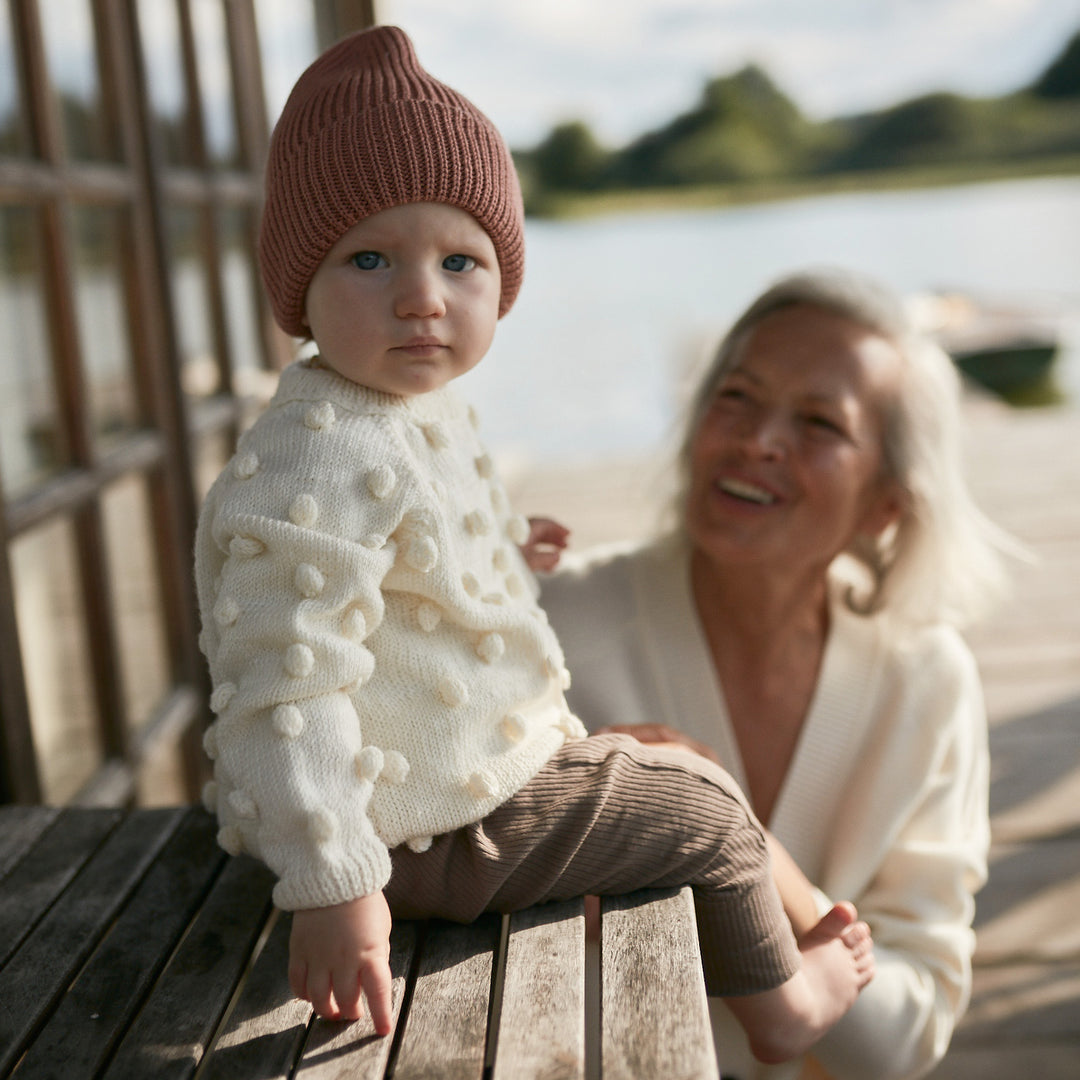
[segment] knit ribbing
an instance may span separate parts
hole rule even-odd
[[[801,963],[770,873],[763,835],[730,777],[706,760],[663,752],[623,736],[607,735],[569,743],[519,793],[480,822],[436,841],[420,860],[395,850],[387,898],[396,917],[414,918],[436,916],[469,922],[485,910],[508,911],[585,894],[620,895],[643,887],[693,886],[707,988],[711,994],[752,993],[774,988],[791,976]]]
[[[317,267],[335,242],[359,220],[392,207],[413,202],[447,203],[469,212],[489,235],[496,250],[501,274],[500,317],[509,310],[520,288],[524,266],[523,207],[518,179],[508,148],[490,121],[459,93],[424,72],[406,35],[396,27],[377,27],[342,40],[317,59],[299,78],[274,129],[266,173],[266,199],[260,239],[260,265],[277,322],[289,333],[303,337],[303,298]]]

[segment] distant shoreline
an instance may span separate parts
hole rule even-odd
[[[527,206],[528,215],[539,220],[559,220],[608,215],[687,210],[794,200],[834,194],[868,193],[1027,179],[1080,176],[1080,153],[1032,160],[981,164],[977,167],[953,164],[912,168],[834,173],[818,177],[805,177],[710,185],[610,191],[591,193],[547,193],[535,204]]]

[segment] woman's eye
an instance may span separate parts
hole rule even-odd
[[[471,256],[460,254],[453,254],[445,258],[442,265],[446,269],[455,272],[462,272],[474,269],[477,264],[475,259]]]
[[[376,252],[366,251],[355,254],[351,260],[354,266],[361,270],[373,270],[386,265],[384,257]]]
[[[810,415],[805,418],[808,424],[815,428],[834,434],[844,434],[840,426],[828,417],[819,415]]]
[[[749,396],[746,391],[736,386],[729,386],[720,388],[716,395],[716,403],[741,403],[749,400]]]

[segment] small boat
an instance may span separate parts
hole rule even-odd
[[[947,349],[956,364],[964,374],[1004,398],[1046,381],[1058,351],[1059,344],[1056,339],[1023,335],[971,348]]]
[[[1002,398],[1020,397],[1047,383],[1060,345],[1058,333],[1049,318],[1033,311],[1013,305],[989,304],[960,293],[935,293],[912,298],[911,309],[917,325],[932,335],[951,357],[964,375]]]

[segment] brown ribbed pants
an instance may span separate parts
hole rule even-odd
[[[733,780],[725,771],[698,755],[646,746],[627,736],[605,735],[569,741],[521,791],[481,821],[436,838],[429,850],[417,854],[403,845],[391,851],[393,872],[385,893],[393,915],[399,918],[437,917],[469,923],[485,911],[504,912],[584,895],[618,895],[646,887],[692,886],[707,990],[712,995],[744,994],[770,989],[787,980],[800,965],[795,944],[772,879],[764,837]]]

